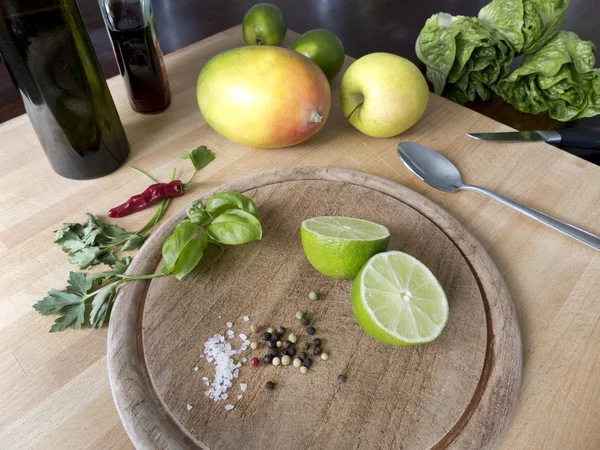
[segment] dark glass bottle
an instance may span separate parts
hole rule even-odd
[[[74,0],[0,0],[0,51],[10,74],[21,94],[30,120],[53,169],[62,176],[74,179],[88,179],[100,177],[114,171],[123,164],[129,154],[129,144],[79,11]]]
[[[170,103],[170,90],[162,53],[156,33],[152,8],[150,0],[99,0],[100,6],[113,46],[120,72],[124,80],[132,109],[141,113],[155,113],[166,109]]]

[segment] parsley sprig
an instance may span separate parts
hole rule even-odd
[[[68,256],[70,263],[79,267],[80,271],[99,264],[105,264],[112,267],[118,260],[116,253],[137,249],[141,247],[156,225],[164,215],[172,199],[168,198],[162,200],[154,215],[143,227],[136,231],[128,231],[116,225],[103,223],[98,217],[88,213],[87,220],[84,224],[76,223],[66,223],[56,233],[55,241]],[[200,146],[193,150],[182,154],[180,158],[191,160],[195,171],[186,186],[191,186],[193,181],[200,170],[205,167],[216,158],[214,153],[205,146]],[[132,169],[146,176],[154,182],[159,183],[154,177],[136,168]],[[175,179],[177,169],[174,169],[171,180]],[[208,182],[200,182],[204,184]]]
[[[138,276],[124,275],[132,260],[130,256],[119,258],[118,253],[140,248],[164,215],[171,201],[168,197],[162,200],[152,218],[139,230],[131,232],[113,224],[106,224],[96,216],[88,213],[86,223],[66,223],[56,231],[55,241],[68,256],[69,262],[83,270],[101,264],[107,265],[109,270],[94,273],[78,272],[70,272],[65,290],[51,289],[45,297],[33,306],[41,315],[59,315],[50,331],[60,331],[70,326],[75,329],[79,329],[85,324],[91,328],[101,328],[107,320],[120,286],[129,281],[140,279],[148,279],[168,275],[170,271]],[[190,160],[195,170],[186,186],[201,184],[212,184],[208,182],[193,182],[199,171],[215,159],[215,154],[204,145],[184,154],[180,158]],[[158,183],[152,176],[136,168],[131,168]],[[193,255],[188,248],[180,262]],[[184,267],[190,270],[190,260],[186,259]],[[176,259],[181,256],[182,249],[176,249]],[[171,177],[174,181],[176,174],[175,169]],[[199,257],[192,268],[199,262]],[[175,257],[172,251],[170,257]]]

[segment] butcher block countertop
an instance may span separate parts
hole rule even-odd
[[[217,159],[200,172],[199,179],[227,182],[262,171],[305,166],[326,166],[365,172],[399,183],[435,202],[452,215],[483,245],[505,280],[517,313],[523,349],[522,385],[518,404],[499,448],[597,449],[600,437],[600,253],[523,216],[486,197],[470,192],[442,193],[420,181],[402,165],[395,150],[399,141],[415,141],[440,151],[459,167],[466,181],[488,189],[600,235],[600,168],[543,143],[502,145],[469,139],[465,132],[508,131],[508,127],[432,94],[424,117],[402,136],[380,140],[365,136],[345,122],[339,104],[339,76],[332,82],[332,113],[324,129],[309,141],[289,149],[261,150],[240,146],[218,135],[205,122],[197,109],[195,89],[197,75],[206,60],[220,51],[244,44],[238,26],[165,57],[173,96],[172,106],[159,115],[140,115],[131,111],[120,77],[108,81],[132,147],[128,163],[166,181],[176,166],[185,179],[190,163],[179,159],[179,154],[202,144],[214,150]],[[148,180],[125,167],[99,180],[75,181],[62,178],[52,172],[26,115],[0,125],[0,405],[0,449],[87,449],[132,448],[114,405],[107,371],[107,330],[70,330],[48,334],[53,318],[39,316],[31,306],[51,288],[63,288],[71,267],[65,254],[53,242],[53,233],[62,223],[82,221],[87,211],[105,218],[109,208],[145,188]],[[211,189],[201,186],[172,202],[167,215],[171,216],[196,196]],[[132,230],[146,222],[154,211],[150,210],[120,219],[119,225]]]

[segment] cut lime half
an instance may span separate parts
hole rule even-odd
[[[301,225],[301,237],[304,250],[308,260],[315,269],[328,277],[338,279],[353,279],[367,261],[375,254],[386,250],[390,239],[390,233],[386,227],[363,219],[339,216],[322,216],[303,221]]]
[[[365,332],[381,342],[392,345],[416,345],[430,342],[438,337],[446,325],[449,314],[449,306],[444,290],[432,272],[421,262],[408,254],[398,251],[390,251],[375,255],[367,262],[355,279],[352,292],[352,305],[355,318]]]

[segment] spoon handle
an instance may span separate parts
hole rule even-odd
[[[493,192],[479,186],[465,185],[460,188],[480,192],[512,208],[521,213],[546,225],[595,249],[600,251],[600,236],[598,236],[554,218],[532,208],[527,207],[521,204]]]

